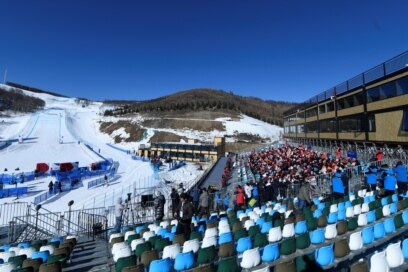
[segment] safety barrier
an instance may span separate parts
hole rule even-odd
[[[107,143],[106,145],[107,145],[112,148],[125,153],[128,154],[130,154],[130,150],[125,150],[127,149],[120,148],[111,144]]]
[[[13,203],[9,203],[1,204],[0,207],[0,227],[3,227],[8,225],[10,221],[12,221],[13,217],[18,216],[23,216],[27,214],[28,212],[28,203],[24,202],[17,202]]]
[[[27,194],[27,187],[19,187],[17,188],[12,188],[4,189],[0,189],[0,198],[16,196],[16,197],[23,196],[21,195]]]

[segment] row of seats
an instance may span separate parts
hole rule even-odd
[[[4,272],[15,271],[13,272],[22,271],[26,271],[30,270],[36,272],[38,271],[45,272],[61,271],[62,267],[70,257],[73,250],[77,242],[76,236],[68,236],[66,237],[53,237],[48,240],[39,240],[22,242],[14,245],[12,244],[8,244],[0,246],[0,271]]]

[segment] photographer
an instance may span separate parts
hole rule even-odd
[[[189,196],[185,193],[182,193],[180,196],[181,201],[176,211],[177,215],[178,222],[176,232],[176,234],[181,234],[183,233],[187,241],[189,239],[191,231],[191,224],[193,213],[193,209],[194,209],[192,204],[189,200]]]
[[[122,199],[123,198],[119,197],[115,205],[115,216],[116,220],[115,229],[116,231],[120,232],[120,228],[122,223],[122,215],[124,208],[123,204],[122,203]]]

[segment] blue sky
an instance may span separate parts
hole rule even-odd
[[[245,96],[255,96],[260,98],[301,102],[378,64],[408,49],[408,0],[382,1],[373,0],[315,1],[298,1],[284,0],[270,1],[236,0],[232,1],[212,0],[136,0],[92,0],[47,1],[41,0],[2,0],[0,4],[0,73],[2,82],[4,70],[8,69],[8,80],[69,95],[101,100],[106,99],[149,99],[192,88],[205,87],[221,89]]]

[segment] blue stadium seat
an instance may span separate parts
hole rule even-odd
[[[247,215],[252,211],[254,210],[251,208],[247,208],[245,211],[245,212]]]
[[[280,255],[279,250],[279,245],[278,243],[274,243],[272,244],[268,244],[268,245],[264,247],[262,255],[262,261],[265,262],[272,262],[278,259],[279,259]]]
[[[385,232],[384,223],[382,222],[380,222],[374,225],[374,238],[377,239],[383,238],[385,236]]]
[[[252,241],[250,237],[243,237],[238,240],[236,247],[236,251],[239,253],[243,253],[245,250],[252,249]]]
[[[261,233],[269,233],[269,231],[272,227],[272,222],[264,222],[262,225],[261,229]]]
[[[384,221],[384,227],[386,234],[388,234],[394,232],[396,228],[395,227],[394,220],[393,216],[392,218],[389,218]]]
[[[138,234],[140,234],[141,231],[147,228],[144,226],[138,226],[135,228],[135,232]]]
[[[408,224],[408,210],[404,210],[402,214],[402,216],[404,224]]]
[[[374,240],[374,228],[373,226],[369,226],[362,229],[362,240],[364,244],[364,245],[368,245],[372,243]]]
[[[322,211],[318,209],[316,209],[313,213],[313,217],[315,218],[319,218],[322,214]]]
[[[320,202],[321,201],[317,198],[315,197],[312,199],[314,203],[314,205],[318,205]]]
[[[205,232],[205,227],[202,223],[202,225],[199,225],[197,231],[203,233]]]
[[[44,251],[38,252],[33,252],[32,257],[32,259],[37,259],[41,258],[44,264],[45,263],[46,263],[50,254],[48,250]]]
[[[364,199],[364,203],[369,203],[370,201],[371,203],[370,198],[369,196],[365,196]]]
[[[170,258],[167,258],[163,259],[153,260],[150,264],[149,268],[149,272],[170,272],[171,270],[171,264],[172,266],[171,260]]]
[[[403,255],[405,259],[408,259],[408,238],[407,238],[403,240],[402,245],[402,249]]]
[[[397,212],[397,204],[394,202],[390,204],[390,213],[393,214]]]
[[[338,203],[337,207],[338,209],[338,213],[340,211],[344,211],[345,213],[346,208],[345,207],[345,203],[343,202],[339,202],[341,203]]]
[[[28,248],[31,246],[31,242],[22,242],[18,244],[19,249],[20,248],[25,248],[23,249]]]
[[[50,240],[50,242],[60,242],[60,244],[63,244],[64,239],[62,238],[64,237],[52,237]]]
[[[0,250],[5,250],[3,251],[8,252],[11,247],[11,245],[2,245],[1,247],[0,245]]]
[[[338,213],[336,212],[331,212],[333,213],[329,213],[327,221],[329,224],[333,224],[337,222],[338,217]]]
[[[238,218],[240,214],[244,213],[244,211],[242,210],[238,210],[236,213],[237,218]]]
[[[163,228],[162,228],[157,231],[157,235],[162,237],[163,239],[168,232],[167,229]]]
[[[313,231],[309,232],[310,240],[312,244],[319,244],[324,242],[325,240],[325,230],[323,228],[319,228]]]
[[[171,233],[175,234],[177,229],[177,226],[173,225],[175,226],[172,226],[171,231]]]
[[[262,213],[264,213],[267,207],[266,205],[262,205],[261,208]]]
[[[350,207],[352,207],[352,203],[350,201],[346,201],[345,203],[345,207],[346,209]]]
[[[193,251],[188,251],[190,252],[182,253],[178,253],[175,259],[174,265],[174,269],[177,271],[187,270],[192,268],[194,264],[194,256]]]
[[[167,238],[171,241],[173,241],[175,234],[176,233],[166,233],[163,238]]]
[[[398,202],[398,195],[397,194],[393,194],[392,196],[392,200],[394,203]]]
[[[370,211],[366,213],[367,222],[368,224],[370,223],[374,223],[372,222],[376,221],[375,210],[371,210],[373,211]]]
[[[374,195],[370,195],[369,198],[370,198],[370,202],[374,202],[375,200],[375,196]]]
[[[340,221],[345,220],[346,218],[346,210],[344,209],[340,209],[342,210],[338,210],[337,215],[337,220]]]
[[[324,246],[320,248],[318,248],[315,252],[315,259],[317,263],[321,266],[326,266],[331,264],[334,262],[335,258],[333,250],[333,244],[329,244],[331,245]]]
[[[323,210],[325,207],[325,203],[319,203],[317,206],[317,207],[319,210]]]
[[[220,245],[224,243],[227,243],[233,241],[233,237],[231,232],[227,232],[229,233],[224,233],[219,236],[219,239],[218,244],[220,244]]]
[[[263,217],[261,217],[257,219],[256,224],[256,225],[261,226],[263,226],[261,225],[265,222],[265,218]]]
[[[381,197],[381,205],[384,206],[388,204],[388,202],[387,197],[383,197],[382,199]]]
[[[297,235],[302,234],[307,232],[307,225],[306,220],[304,220],[297,222],[295,225],[295,232]]]

